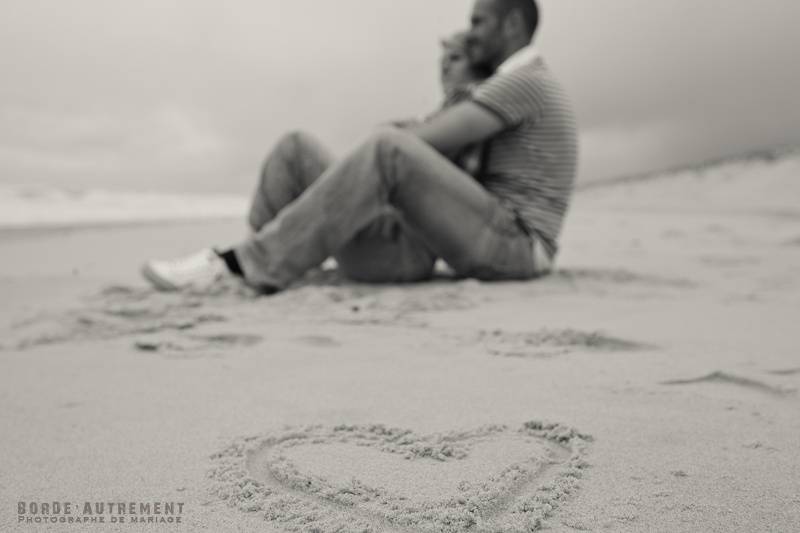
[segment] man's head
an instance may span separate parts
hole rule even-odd
[[[539,12],[536,0],[476,0],[471,14],[471,26],[468,36],[468,49],[470,60],[473,64],[478,65],[494,70],[507,58],[516,51],[530,43],[536,31],[539,21]]]

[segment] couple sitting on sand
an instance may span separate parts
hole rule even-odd
[[[572,192],[577,160],[577,132],[573,111],[564,91],[532,44],[540,16],[535,0],[475,0],[469,31],[446,42],[441,74],[447,98],[443,108],[423,121],[381,128],[339,162],[312,136],[303,132],[283,136],[265,162],[248,217],[253,233],[239,244],[226,249],[208,249],[182,259],[146,262],[143,275],[158,289],[205,291],[235,279],[266,294],[277,292],[332,255],[343,273],[353,280],[376,283],[418,282],[432,277],[436,260],[442,258],[459,276],[488,280],[526,280],[549,273],[558,250],[558,238]]]

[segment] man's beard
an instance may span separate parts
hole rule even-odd
[[[468,54],[469,61],[471,66],[474,70],[484,72],[487,76],[494,73],[500,62],[496,60],[499,58],[501,53],[498,46],[496,50],[487,50],[484,46],[479,46],[479,50],[485,53],[481,54]]]

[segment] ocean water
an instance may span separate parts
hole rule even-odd
[[[11,229],[84,226],[160,221],[170,221],[227,218],[244,218],[249,201],[244,196],[141,192],[121,192],[92,189],[76,190],[49,186],[9,185],[0,185],[0,229]]]
[[[244,195],[113,191],[94,189],[77,189],[44,185],[18,185],[0,184],[0,230],[7,229],[74,227],[147,222],[236,218],[244,221],[250,200]],[[577,184],[578,193],[593,195],[610,185],[659,182],[660,204],[671,203],[678,206],[694,202],[705,202],[704,207],[712,211],[714,202],[702,196],[712,194],[729,208],[735,205],[742,211],[769,211],[800,216],[800,150],[785,150],[759,151],[697,165],[659,172],[611,179],[583,180]],[[618,199],[624,204],[624,196]]]

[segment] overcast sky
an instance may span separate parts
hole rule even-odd
[[[55,183],[70,187],[248,192],[264,154],[284,130],[301,128],[313,131],[340,153],[355,144],[378,122],[431,111],[438,103],[437,64],[438,38],[466,25],[471,2],[465,0],[75,0],[0,0],[0,183]],[[797,0],[542,0],[543,22],[538,41],[553,70],[562,78],[578,109],[582,132],[582,180],[662,168],[767,146],[800,144],[800,74]]]

